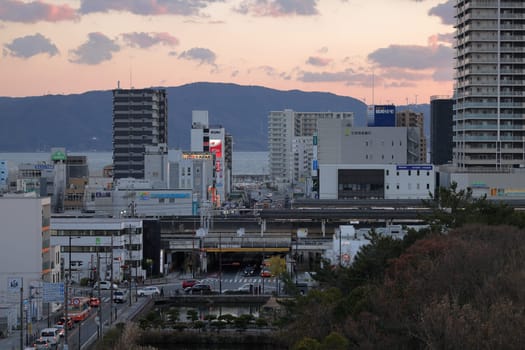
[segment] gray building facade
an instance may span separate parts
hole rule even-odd
[[[113,149],[114,179],[126,178],[145,179],[145,163],[144,156],[146,146],[156,146],[167,145],[159,149],[167,154],[168,118],[168,112],[166,91],[162,89],[114,89],[113,94]]]

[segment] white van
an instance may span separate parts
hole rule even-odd
[[[100,281],[100,289],[104,290],[108,290],[111,289],[111,282],[109,281]],[[98,289],[99,287],[99,282],[96,282],[93,287],[94,289]],[[118,289],[118,287],[114,282],[113,285],[113,289]]]
[[[50,344],[51,348],[56,349],[58,345],[60,334],[59,335],[59,330],[56,328],[45,328],[40,331],[40,338],[45,340]]]

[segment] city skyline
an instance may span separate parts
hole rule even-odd
[[[282,90],[322,91],[357,98],[368,104],[398,104],[429,103],[431,95],[452,95],[454,0],[375,0],[223,0],[138,1],[110,0],[46,0],[38,1],[4,0],[0,5],[0,28],[4,34],[0,40],[2,46],[0,95],[17,97],[50,94],[71,94],[94,90],[110,90],[118,86],[140,88],[182,85],[200,81],[229,82],[244,85],[257,85]]]

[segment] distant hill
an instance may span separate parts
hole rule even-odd
[[[190,141],[191,115],[193,110],[209,110],[210,125],[222,125],[234,138],[234,151],[267,151],[267,118],[270,111],[289,109],[297,111],[351,111],[355,113],[355,126],[364,126],[366,122],[366,105],[357,99],[323,92],[283,91],[257,86],[242,86],[234,84],[202,82],[189,84],[177,87],[167,87],[169,117],[168,122],[168,148],[189,149]],[[81,94],[63,95],[52,95],[18,98],[0,97],[0,152],[22,152],[47,151],[52,147],[64,147],[69,151],[110,151],[112,147],[112,91],[92,91]],[[415,110],[424,112],[428,120],[428,105],[417,105]]]

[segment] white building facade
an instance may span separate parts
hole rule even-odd
[[[131,279],[145,278],[146,272],[142,269],[143,249],[143,229],[142,220],[130,218],[122,219],[98,218],[51,218],[51,245],[61,246],[62,264],[62,278],[66,279],[70,276],[73,281],[79,283],[81,279],[96,281],[97,279],[119,281],[128,280],[131,272]],[[71,274],[68,273],[71,265]]]
[[[43,310],[42,298],[37,296],[41,294],[42,282],[59,282],[60,256],[51,246],[49,236],[50,232],[49,227],[50,223],[51,201],[49,197],[42,198],[35,196],[6,195],[0,198],[0,221],[3,243],[0,248],[0,303],[3,309],[12,309],[14,313],[19,318],[20,292],[20,287],[23,287],[23,299],[27,301],[28,316],[32,319],[41,319]]]
[[[434,166],[429,164],[356,164],[320,164],[319,199],[427,199],[435,193],[436,179]]]
[[[268,117],[268,136],[270,179],[280,190],[285,190],[298,184],[303,187],[309,182],[314,156],[313,145],[314,147],[313,137],[317,133],[318,125],[318,121],[326,119],[337,119],[346,121],[353,124],[353,112],[296,112],[289,109],[282,111],[271,111]]]

